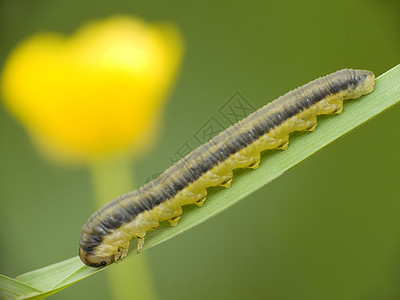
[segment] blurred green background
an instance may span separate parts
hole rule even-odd
[[[147,251],[157,294],[160,299],[241,299],[245,298],[290,299],[400,299],[400,217],[399,184],[400,172],[400,107],[397,106],[319,153],[217,217],[169,241]],[[400,62],[400,1],[392,0],[282,1],[246,2],[200,1],[152,1],[2,0],[0,4],[0,68],[11,50],[23,39],[39,31],[56,31],[70,34],[85,21],[121,14],[130,14],[148,21],[173,21],[183,33],[186,49],[182,69],[167,106],[160,139],[151,153],[132,164],[135,175],[135,188],[142,184],[148,176],[163,171],[170,163],[170,159],[183,143],[191,139],[200,127],[213,116],[226,126],[218,111],[237,90],[257,109],[285,92],[318,77],[345,67],[371,69],[378,75]],[[52,165],[39,156],[23,128],[0,107],[0,272],[10,277],[75,256],[81,227],[95,208],[89,171],[85,169],[65,169]],[[109,299],[106,271],[95,275],[55,295],[52,299]]]

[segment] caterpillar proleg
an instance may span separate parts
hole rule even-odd
[[[242,120],[226,129],[208,142],[202,145],[174,164],[156,178],[138,189],[123,195],[106,204],[91,216],[82,229],[79,253],[81,260],[86,264],[93,267],[101,267],[122,259],[127,255],[130,241],[134,237],[138,238],[138,252],[142,248],[146,232],[159,226],[161,221],[169,221],[173,227],[177,224],[182,213],[182,205],[194,204],[201,206],[206,199],[207,187],[216,186],[229,187],[232,181],[233,170],[239,168],[257,168],[260,161],[260,152],[269,149],[287,149],[289,140],[289,134],[294,131],[315,130],[317,122],[317,115],[337,113],[341,113],[343,108],[343,100],[357,98],[374,90],[375,77],[372,71],[344,69],[320,78],[289,92],[261,108]]]

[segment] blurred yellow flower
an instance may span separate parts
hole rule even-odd
[[[77,162],[98,160],[108,155],[146,149],[157,131],[160,116],[169,88],[172,84],[181,59],[183,45],[179,32],[171,25],[150,25],[134,18],[121,16],[85,25],[70,37],[52,33],[36,35],[20,44],[10,55],[3,70],[1,81],[2,96],[5,105],[27,129],[39,147],[54,158]]]

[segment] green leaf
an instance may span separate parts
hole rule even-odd
[[[236,170],[232,186],[228,189],[220,188],[209,188],[208,199],[204,205],[200,208],[193,206],[184,207],[184,214],[178,226],[174,227],[167,226],[166,221],[156,230],[148,233],[143,251],[169,239],[199,224],[221,212],[257,190],[326,146],[394,105],[400,101],[400,64],[377,78],[376,82],[375,91],[359,99],[351,100],[345,103],[344,111],[341,115],[319,117],[317,130],[312,133],[304,132],[291,135],[289,148],[285,151],[274,150],[263,153],[261,164],[257,170]],[[39,299],[52,294],[76,282],[105,269],[93,269],[82,264],[77,256],[56,264],[18,276],[16,280],[0,275],[0,297],[15,299],[20,298]],[[130,253],[126,259],[136,256],[135,243],[132,243]]]
[[[1,275],[0,276],[0,299],[17,299],[23,297],[32,296],[42,292],[42,291],[34,288],[28,285],[14,279]]]

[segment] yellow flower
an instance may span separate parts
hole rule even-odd
[[[26,128],[38,146],[48,154],[55,158],[71,161],[93,161],[112,154],[124,153],[128,151],[146,149],[156,134],[161,111],[169,89],[175,76],[182,54],[182,41],[178,31],[173,26],[163,25],[150,25],[129,17],[114,17],[103,21],[87,24],[70,37],[52,33],[36,35],[20,44],[11,54],[6,62],[1,79],[2,97],[5,105]]]

